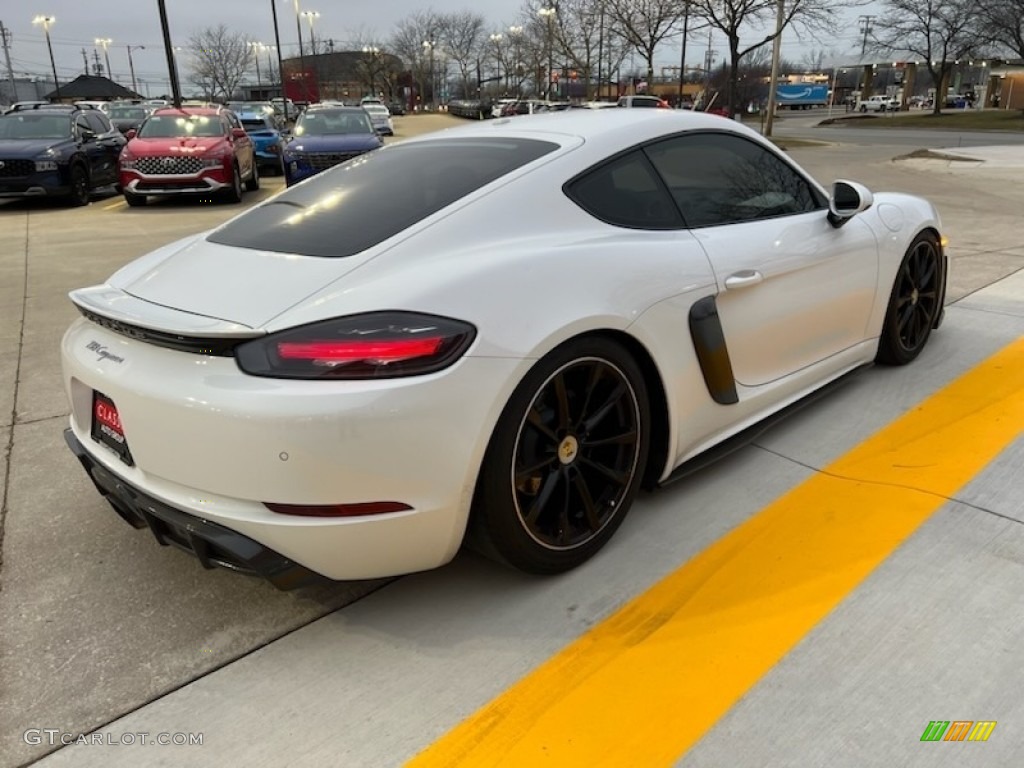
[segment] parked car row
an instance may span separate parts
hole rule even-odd
[[[131,207],[144,206],[151,196],[214,195],[231,202],[241,201],[243,189],[258,190],[261,171],[284,176],[287,186],[382,145],[381,135],[394,135],[394,126],[388,108],[374,98],[359,106],[312,105],[298,115],[293,131],[284,130],[273,105],[256,102],[233,104],[235,110],[209,103],[187,103],[179,108],[138,103],[110,104],[106,111],[87,106],[20,103],[0,117],[0,197],[59,197],[74,205],[87,205],[93,190],[112,185]]]

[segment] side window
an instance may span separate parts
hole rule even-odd
[[[654,172],[643,151],[637,150],[599,167],[572,182],[567,190],[570,198],[592,215],[608,223],[625,227],[649,229],[670,229],[684,226],[678,211]]]
[[[746,138],[720,133],[696,133],[676,137],[648,146],[646,151],[652,163],[664,180],[689,227],[704,227],[807,212],[823,208],[826,201],[799,173],[769,150]]]
[[[78,136],[83,136],[82,131],[92,131],[94,130],[84,115],[78,115],[75,120],[75,131]]]
[[[89,126],[96,134],[108,133],[111,129],[110,125],[105,116],[98,112],[86,112],[85,115]]]

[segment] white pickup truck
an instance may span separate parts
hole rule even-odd
[[[865,112],[872,111],[877,112],[894,111],[898,111],[901,106],[900,100],[896,97],[883,95],[873,95],[864,100],[858,101],[857,108],[858,112]]]

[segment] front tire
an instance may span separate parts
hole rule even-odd
[[[539,361],[520,383],[503,411],[490,442],[476,487],[468,543],[485,555],[529,573],[547,574],[565,572],[585,562],[607,543],[627,514],[639,487],[648,456],[650,423],[649,399],[643,375],[629,352],[615,341],[592,336],[571,341]]]
[[[934,235],[922,232],[910,245],[899,267],[890,297],[876,356],[876,362],[891,365],[904,365],[916,359],[924,348],[941,311],[943,271],[941,248]]]
[[[147,203],[147,196],[136,194],[125,190],[123,193],[124,198],[128,206],[133,207],[144,207]]]
[[[232,168],[232,180],[231,185],[224,193],[224,198],[226,202],[233,203],[237,203],[241,202],[243,193],[241,176],[238,166],[234,165]]]
[[[68,201],[72,206],[79,207],[87,205],[90,201],[89,177],[87,171],[80,165],[75,165],[70,170],[70,175],[69,182],[71,190],[68,195]]]

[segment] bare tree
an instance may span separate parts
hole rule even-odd
[[[695,11],[707,21],[710,26],[724,34],[729,44],[729,76],[726,103],[732,111],[737,105],[739,71],[743,58],[774,41],[776,33],[777,0],[691,0]],[[790,0],[785,6],[781,29],[793,28],[799,32],[815,33],[833,31],[840,10],[846,6],[857,4],[858,0]],[[741,38],[751,41],[752,29],[757,30],[768,30],[745,45],[741,43]],[[909,4],[916,0],[904,0]]]
[[[681,28],[682,16],[682,5],[679,0],[606,0],[605,8],[612,21],[611,28],[613,36],[617,36],[644,58],[646,66],[646,77],[649,84],[653,83],[654,73],[654,61],[656,49],[666,38],[676,35]]]
[[[469,96],[470,89],[471,73],[477,73],[480,61],[485,54],[482,44],[484,37],[483,33],[485,22],[482,15],[468,10],[450,14],[442,14],[439,18],[438,38],[443,48],[446,59],[455,63],[460,75],[462,95]]]
[[[399,22],[387,46],[391,51],[402,59],[408,68],[413,82],[418,84],[421,102],[424,106],[428,99],[433,99],[432,66],[432,53],[435,49],[440,22],[437,14],[430,10],[416,13]]]
[[[923,59],[936,91],[933,107],[934,114],[938,114],[944,106],[948,82],[956,61],[969,55],[978,47],[979,34],[975,24],[977,17],[976,0],[883,0],[887,11],[876,27],[885,31],[874,38],[873,46],[878,50],[900,53],[908,53]]]
[[[240,33],[230,32],[225,24],[214,27],[208,27],[193,33],[189,40],[189,49],[192,55],[191,81],[202,89],[209,98],[225,100],[232,98],[246,73],[253,65],[254,51],[250,39]]]
[[[824,66],[824,62],[828,54],[824,49],[812,49],[803,56],[800,62],[801,66],[807,71],[816,73],[822,71]]]
[[[1024,0],[981,0],[977,6],[979,31],[984,42],[1004,48],[1024,60]]]

